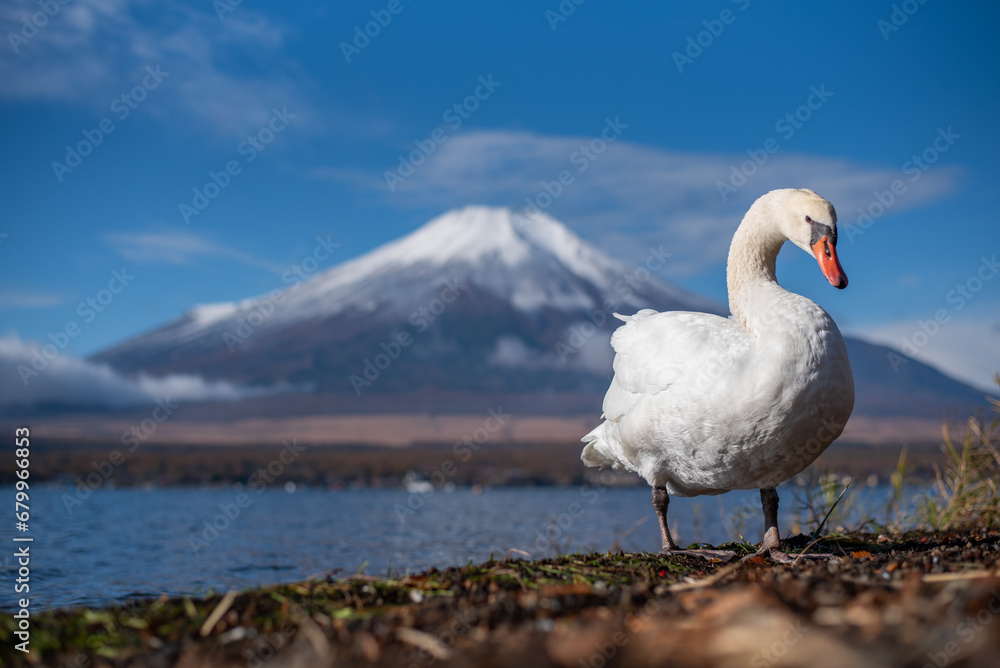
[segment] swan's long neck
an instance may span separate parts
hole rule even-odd
[[[758,201],[747,213],[732,240],[727,265],[727,282],[730,310],[734,318],[752,332],[757,334],[759,317],[755,317],[768,307],[767,298],[770,294],[769,287],[778,288],[775,269],[777,255],[785,239],[769,221],[770,208]]]

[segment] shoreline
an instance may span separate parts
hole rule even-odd
[[[1000,531],[908,533],[894,538],[869,534],[829,535],[811,548],[841,555],[836,561],[801,560],[789,567],[753,560],[747,563],[710,563],[696,557],[609,553],[576,554],[534,561],[493,561],[390,579],[368,576],[308,581],[192,599],[164,598],[101,609],[60,609],[31,615],[33,663],[14,650],[10,616],[0,621],[0,657],[9,666],[49,665],[172,666],[360,666],[387,665],[500,666],[663,665],[800,665],[822,666],[944,665],[983,665],[1000,646]],[[801,550],[813,541],[798,535],[784,542],[789,552]],[[751,546],[728,544],[745,553]]]
[[[574,486],[583,484],[603,473],[581,466],[579,459],[582,444],[570,441],[525,441],[488,443],[474,450],[440,442],[388,448],[368,445],[310,445],[294,442],[237,446],[175,444],[143,446],[131,452],[117,444],[84,440],[52,441],[34,440],[32,452],[32,479],[39,483],[52,482],[72,483],[94,490],[108,486],[124,488],[153,484],[157,487],[186,487],[244,482],[259,469],[280,461],[281,482],[294,482],[297,486],[330,489],[403,487],[402,478],[411,472],[432,482],[449,482],[457,486],[496,485]],[[946,462],[940,443],[868,445],[837,440],[803,475],[807,477],[829,473],[852,474],[859,483],[873,476],[886,481],[896,470],[901,451],[907,449],[908,476],[921,482],[934,479],[934,468]],[[0,486],[15,483],[13,461],[0,461]],[[614,474],[615,485],[646,485],[637,475]]]

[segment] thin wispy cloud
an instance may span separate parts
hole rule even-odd
[[[53,307],[60,305],[63,301],[62,297],[54,294],[4,289],[0,291],[0,310],[14,308],[26,308],[37,309]]]
[[[22,407],[41,404],[125,406],[151,403],[160,398],[169,398],[176,401],[233,401],[244,398],[288,391],[288,387],[245,387],[226,381],[211,381],[195,375],[177,373],[157,378],[141,374],[128,378],[107,366],[67,355],[59,355],[49,360],[40,371],[36,365],[37,359],[45,359],[38,350],[42,344],[25,342],[12,333],[0,338],[0,407]]]
[[[287,30],[248,6],[240,6],[221,22],[211,3],[195,6],[133,2],[126,0],[76,0],[70,5],[57,4],[59,11],[28,40],[4,45],[0,52],[1,97],[13,100],[45,100],[81,104],[106,114],[112,100],[140,85],[148,65],[169,73],[158,90],[152,91],[141,106],[160,116],[179,113],[197,118],[221,135],[238,136],[264,125],[273,107],[287,106],[297,114],[308,115],[308,106],[298,93],[299,82],[294,65],[281,56]],[[21,39],[24,18],[40,11],[36,0],[13,0],[0,7],[0,27],[9,42],[11,33]],[[266,61],[266,77],[253,74],[252,63]]]
[[[241,263],[247,266],[279,275],[286,267],[239,250],[203,238],[185,231],[170,231],[168,232],[122,233],[110,233],[104,236],[115,250],[125,259],[138,264],[164,264],[189,265],[210,258],[227,258]]]
[[[720,192],[719,182],[730,184],[731,171],[749,159],[746,154],[722,154],[674,151],[632,143],[620,138],[599,152],[585,149],[595,137],[562,137],[502,130],[480,130],[450,138],[390,192],[384,173],[398,168],[398,164],[387,165],[383,173],[328,167],[316,167],[309,175],[382,195],[386,203],[401,207],[419,206],[447,208],[471,202],[519,207],[550,202],[547,211],[623,257],[640,256],[649,244],[670,241],[675,255],[673,268],[680,273],[697,271],[724,260],[732,232],[753,199],[770,190],[785,187],[810,187],[836,204],[843,226],[858,220],[857,208],[871,205],[876,190],[886,190],[894,179],[906,178],[897,169],[860,164],[844,159],[777,152],[758,168],[734,191]],[[920,185],[898,198],[890,213],[895,214],[942,198],[955,191],[959,168],[941,167],[922,175]],[[573,179],[556,198],[544,194],[557,190],[559,173],[566,170]]]

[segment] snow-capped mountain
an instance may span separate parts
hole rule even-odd
[[[601,399],[611,377],[610,333],[621,323],[611,316],[615,312],[630,314],[644,308],[727,313],[725,308],[656,278],[670,261],[663,248],[651,248],[645,262],[632,266],[612,259],[545,214],[523,216],[508,209],[469,206],[437,217],[412,233],[357,258],[277,291],[241,301],[196,306],[173,322],[94,356],[125,374],[192,374],[249,386],[310,388],[312,400],[281,398],[280,415],[295,411],[408,411],[452,413],[477,410],[498,396],[515,397],[523,411],[600,413]],[[983,404],[984,394],[889,348],[847,339],[856,383],[856,414],[910,416],[935,415],[950,408]],[[275,410],[257,403],[246,410]]]
[[[617,324],[612,312],[630,313],[647,308],[726,312],[723,307],[659,280],[656,273],[669,264],[669,252],[652,247],[644,263],[633,267],[605,255],[546,214],[519,214],[507,209],[472,206],[446,213],[408,235],[293,286],[243,301],[196,306],[174,322],[96,355],[95,361],[107,362],[120,371],[158,374],[183,372],[253,384],[291,383],[321,391],[355,394],[427,387],[467,390],[598,391],[606,381],[612,355],[607,338]]]

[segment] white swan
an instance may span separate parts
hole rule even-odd
[[[781,550],[777,526],[778,497],[774,487],[808,467],[842,431],[854,406],[854,384],[846,349],[838,328],[826,312],[810,300],[779,287],[775,274],[776,256],[786,239],[815,256],[826,279],[838,289],[848,284],[836,254],[836,214],[832,205],[811,190],[783,189],[766,193],[751,206],[732,239],[728,260],[729,319],[703,313],[642,311],[631,317],[616,316],[626,322],[613,335],[615,373],[603,404],[603,422],[586,436],[581,460],[589,466],[610,466],[639,473],[653,488],[652,501],[660,523],[663,552],[732,555],[723,551],[679,550],[669,531],[666,514],[670,495],[693,496],[759,487],[765,519],[765,534],[759,554],[784,563],[790,558]]]

